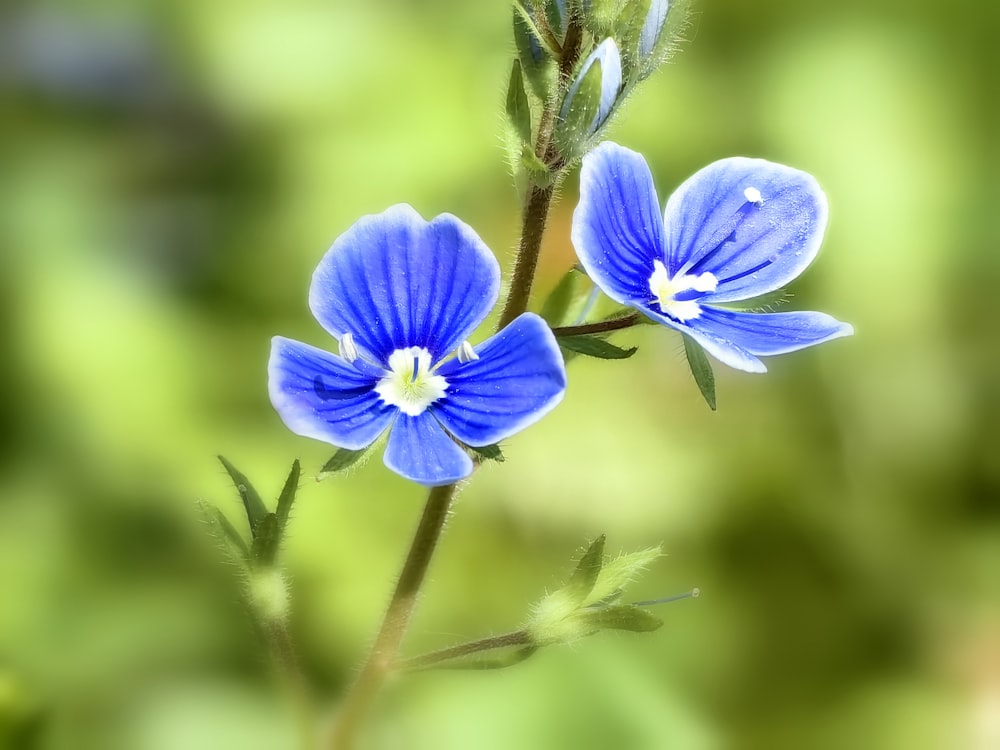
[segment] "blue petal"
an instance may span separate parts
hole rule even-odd
[[[752,313],[703,307],[701,316],[688,322],[691,327],[731,341],[743,349],[755,355],[764,356],[783,354],[853,334],[853,326],[838,321],[825,313],[813,312]]]
[[[601,76],[601,96],[597,111],[589,128],[589,135],[595,133],[609,117],[616,102],[622,86],[622,72],[620,52],[613,38],[606,38],[585,60],[566,94],[559,116],[561,120],[565,120],[571,110],[572,102],[584,78],[594,63],[599,61]]]
[[[641,308],[643,312],[652,318],[691,337],[697,342],[710,354],[721,362],[735,369],[753,373],[766,373],[766,366],[755,356],[733,341],[718,335],[710,327],[702,328],[691,325],[701,319],[690,320],[685,324],[647,307]]]
[[[397,409],[385,405],[373,389],[381,371],[359,359],[352,365],[336,356],[314,347],[282,337],[274,337],[268,366],[270,399],[282,420],[295,433],[356,451],[372,443],[390,424]]]
[[[392,428],[384,456],[384,462],[387,467],[407,479],[429,486],[445,485],[466,477],[471,473],[473,466],[471,459],[448,435],[430,412],[426,411],[417,416],[400,415]]]
[[[763,160],[737,157],[717,161],[701,170],[683,183],[667,202],[664,219],[669,273],[673,276],[680,271],[692,274],[711,272],[719,282],[717,291],[704,297],[704,302],[711,303],[747,299],[774,291],[799,275],[817,254],[827,222],[827,202],[824,194],[814,179],[807,173]],[[762,201],[759,205],[749,202],[744,192],[749,188],[759,191]]]
[[[573,217],[572,240],[581,263],[592,280],[613,300],[627,304],[645,304],[651,297],[649,278],[653,271],[655,260],[664,258],[664,232],[652,176],[642,155],[611,142],[604,142],[584,157],[581,171],[580,200]]]
[[[669,0],[652,0],[647,16],[640,34],[639,45],[639,53],[642,58],[648,57],[654,49],[660,37],[670,5]]]
[[[500,272],[496,259],[472,229],[455,217],[445,213],[426,223],[412,207],[404,204],[392,207],[381,214],[363,217],[335,241],[314,273],[310,294],[310,307],[321,324],[337,339],[350,331],[360,350],[384,365],[393,350],[415,346],[427,348],[436,362],[471,334],[493,306],[498,296]]]
[[[447,361],[438,371],[448,380],[447,396],[430,407],[436,417],[453,435],[466,444],[479,447],[492,444],[508,437],[539,420],[562,400],[566,385],[566,375],[562,356],[554,336],[546,323],[536,315],[527,313],[520,316],[504,329],[475,348],[480,358],[463,364],[456,359]]]

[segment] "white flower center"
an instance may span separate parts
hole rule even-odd
[[[718,282],[714,275],[707,272],[697,275],[681,274],[671,280],[663,263],[654,259],[654,270],[649,279],[649,287],[662,312],[680,321],[685,321],[701,316],[701,308],[696,300],[677,300],[675,296],[685,291],[712,292],[717,288]]]
[[[409,416],[416,416],[424,412],[430,404],[444,396],[448,385],[445,377],[431,373],[431,354],[427,349],[420,347],[410,347],[396,350],[388,357],[389,372],[375,385],[375,390],[386,404],[396,407]]]

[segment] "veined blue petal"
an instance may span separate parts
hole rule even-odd
[[[664,230],[652,177],[646,162],[640,154],[610,142],[604,142],[584,157],[581,171],[580,200],[573,216],[572,241],[582,265],[593,281],[613,300],[627,304],[646,302],[651,298],[649,278],[654,269],[654,261],[664,257]]]
[[[696,341],[710,354],[721,362],[735,369],[753,373],[766,373],[766,367],[758,358],[731,340],[721,337],[709,329],[692,327],[690,320],[685,323],[680,322],[647,307],[640,310],[650,317],[691,337]]]
[[[720,160],[702,169],[682,184],[667,202],[664,219],[669,273],[673,276],[679,272],[691,274],[712,273],[718,281],[718,289],[702,298],[707,304],[747,299],[774,291],[798,276],[813,259],[818,251],[827,223],[827,202],[824,194],[812,176],[799,170],[763,160],[737,157]]]
[[[639,53],[642,58],[646,58],[650,56],[659,40],[666,18],[670,4],[669,0],[652,0],[650,7],[640,34],[639,47]]]
[[[351,450],[358,450],[370,444],[389,426],[397,410],[384,404],[373,389],[382,371],[358,359],[353,365],[336,356],[306,344],[279,336],[273,338],[268,370],[270,399],[279,416],[292,432]]]
[[[450,352],[480,324],[498,297],[500,273],[495,257],[472,229],[451,214],[441,214],[428,223],[410,205],[400,204],[380,214],[363,217],[336,240],[315,271],[310,291],[310,306],[317,320],[337,339],[350,332],[358,348],[384,365],[392,351],[413,346],[427,348],[435,362]]]
[[[703,306],[701,316],[687,322],[690,327],[732,342],[746,351],[759,356],[778,355],[798,350],[837,338],[852,335],[854,327],[838,321],[825,313],[804,311],[796,312],[758,313],[726,310]]]
[[[391,431],[384,456],[385,465],[405,478],[430,487],[452,483],[469,475],[473,467],[472,461],[462,448],[455,443],[428,410],[417,416],[399,415]]]
[[[492,444],[508,437],[539,420],[562,400],[567,385],[563,359],[554,336],[546,323],[536,315],[526,312],[501,331],[475,348],[478,358],[461,364],[458,359],[448,360],[439,370],[449,383],[446,397],[431,407],[432,412],[453,435],[466,444],[478,447]]]
[[[616,102],[622,86],[622,71],[620,53],[616,43],[612,38],[606,38],[585,60],[566,94],[560,113],[560,119],[565,120],[569,113],[574,98],[585,76],[596,61],[600,60],[601,84],[601,94],[598,110],[589,128],[589,134],[595,133],[608,118]]]

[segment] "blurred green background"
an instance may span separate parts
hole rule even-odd
[[[583,541],[605,531],[612,551],[662,543],[668,555],[635,588],[637,599],[702,587],[703,597],[662,608],[667,625],[652,636],[601,635],[570,648],[550,649],[508,672],[422,675],[397,682],[383,695],[368,740],[375,748],[1000,748],[1000,354],[998,348],[1000,145],[1000,5],[992,0],[811,2],[722,0],[697,6],[682,52],[630,101],[610,137],[648,155],[662,198],[704,163],[736,153],[764,157],[813,172],[829,195],[832,219],[820,259],[794,287],[790,309],[819,309],[856,325],[856,337],[771,361],[763,378],[718,368],[719,412],[708,412],[686,370],[678,337],[652,326],[615,339],[641,348],[627,363],[574,360],[567,399],[550,417],[506,445],[507,464],[482,470],[461,496],[404,649],[408,655],[519,626],[529,603],[559,584]],[[0,11],[0,441],[0,747],[158,750],[293,747],[290,713],[239,603],[238,582],[198,520],[197,499],[214,502],[239,521],[238,499],[213,455],[223,452],[273,498],[293,457],[306,471],[285,556],[293,582],[294,628],[308,675],[327,702],[347,685],[378,622],[424,495],[373,460],[347,478],[311,481],[331,449],[288,433],[267,403],[265,368],[271,334],[331,345],[305,307],[309,277],[322,252],[360,215],[408,201],[427,217],[448,210],[470,222],[509,268],[518,229],[518,203],[506,170],[500,112],[512,48],[507,2],[276,0],[8,2]],[[538,288],[544,292],[573,260],[568,231],[577,190],[574,175],[552,217]]]

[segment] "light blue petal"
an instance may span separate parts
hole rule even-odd
[[[654,268],[654,260],[664,260],[664,231],[652,176],[642,155],[611,142],[604,142],[584,157],[580,177],[580,199],[573,217],[572,240],[580,262],[592,280],[611,299],[624,304],[647,304],[651,298],[649,280]]]
[[[747,299],[774,291],[799,275],[813,259],[818,251],[827,222],[827,201],[815,179],[805,172],[763,160],[737,157],[718,161],[702,169],[682,184],[667,202],[664,219],[669,273],[673,276],[679,271],[692,274],[711,272],[719,282],[717,291],[704,297],[704,302],[713,303]],[[757,205],[749,202],[744,192],[749,188],[759,191],[763,203]]]
[[[391,431],[383,460],[387,467],[407,479],[428,486],[437,486],[452,483],[469,475],[473,467],[471,459],[448,435],[430,412],[426,411],[417,416],[400,414]]]
[[[838,321],[829,315],[818,312],[798,312],[756,313],[725,310],[703,306],[701,317],[687,322],[692,328],[732,342],[748,352],[760,356],[784,354],[838,338],[854,334],[852,326]]]
[[[641,311],[650,317],[693,338],[710,354],[724,364],[736,369],[752,373],[766,373],[766,367],[758,358],[734,342],[715,333],[709,328],[696,328],[689,324],[697,321],[680,322],[649,308],[641,308]]]
[[[653,51],[660,37],[670,5],[669,0],[652,0],[647,16],[640,34],[639,47],[639,53],[642,58],[647,58]]]
[[[601,96],[597,112],[589,128],[589,135],[595,133],[604,123],[610,115],[617,100],[622,86],[622,72],[620,52],[613,38],[607,38],[586,58],[566,95],[560,113],[560,119],[565,120],[571,108],[572,101],[590,68],[596,61],[600,61],[601,83]]]
[[[430,407],[436,417],[453,435],[466,444],[479,447],[498,442],[516,433],[539,420],[562,400],[566,385],[566,374],[562,356],[554,336],[546,323],[537,315],[527,313],[520,316],[504,329],[475,348],[480,359],[464,363],[454,359],[445,363],[439,371],[448,382],[446,397]]]
[[[363,217],[335,241],[314,273],[310,294],[310,307],[321,324],[337,339],[350,331],[360,350],[384,365],[392,351],[412,346],[425,347],[436,362],[469,336],[495,304],[498,295],[500,274],[496,258],[472,229],[452,215],[444,214],[427,223],[413,208],[402,203],[380,214]]]
[[[279,416],[292,432],[356,451],[372,443],[389,425],[397,410],[384,404],[373,389],[381,371],[359,359],[353,365],[334,355],[303,343],[281,337],[273,337],[268,370],[270,399]]]

